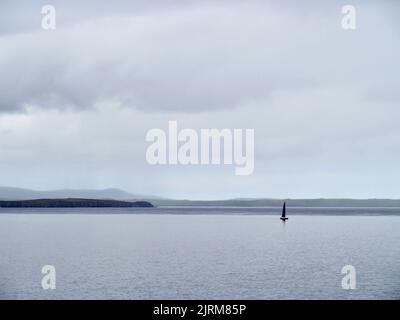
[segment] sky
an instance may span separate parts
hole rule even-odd
[[[400,3],[393,1],[304,1],[301,6],[295,1],[200,1],[161,0],[149,1],[16,1],[1,0],[0,9],[0,185],[44,190],[70,188],[120,188],[130,192],[182,199],[225,199],[239,197],[302,198],[400,198],[398,183],[400,176],[400,87]],[[153,128],[168,129],[168,121],[177,120],[179,128],[254,129],[255,139],[254,173],[246,176],[235,176],[233,165],[149,165],[145,156],[147,148],[146,133]],[[56,30],[45,30],[41,28],[42,7],[51,3],[56,9]],[[349,4],[356,8],[356,30],[344,30],[341,25],[343,6]]]

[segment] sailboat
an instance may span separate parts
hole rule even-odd
[[[284,223],[285,221],[289,219],[286,217],[286,205],[285,201],[283,206],[282,213],[282,214],[280,218]]]

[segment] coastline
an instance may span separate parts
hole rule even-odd
[[[176,207],[158,206],[160,207],[75,207],[67,208],[63,207],[43,208],[0,208],[0,215],[12,214],[25,215],[39,214],[56,215],[63,215],[67,214],[78,215],[172,215],[186,216],[203,215],[219,215],[228,217],[233,216],[279,216],[281,208],[277,207],[250,207],[246,208],[240,207]],[[288,210],[288,215],[293,216],[364,216],[400,216],[400,208],[377,208],[373,207],[369,208],[344,208],[340,207],[334,208],[300,207],[290,207]]]

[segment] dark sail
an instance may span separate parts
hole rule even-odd
[[[283,206],[282,213],[282,218],[285,218],[286,216],[286,204],[285,201]]]

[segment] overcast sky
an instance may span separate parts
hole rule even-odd
[[[400,198],[400,124],[400,3],[393,1],[307,1],[300,7],[296,1],[122,1],[10,1],[0,1],[0,185],[40,189],[117,187],[131,192],[177,198],[206,199],[242,197],[313,197]],[[255,130],[255,170],[251,176],[235,176],[233,166],[151,166],[146,161],[146,132],[153,128],[167,129],[169,120],[178,120],[179,128],[250,128]],[[352,3],[357,9],[357,30],[346,31],[341,28],[341,7]],[[41,30],[41,6],[53,3],[57,14],[57,29],[52,31]]]

